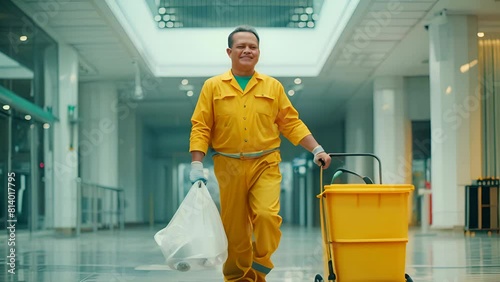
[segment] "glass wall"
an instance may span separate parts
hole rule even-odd
[[[0,190],[0,216],[1,224],[6,224],[8,191],[8,173],[15,173],[15,203],[17,224],[15,229],[23,229],[36,230],[44,227],[45,203],[44,165],[44,136],[52,131],[48,130],[59,114],[51,109],[57,109],[58,99],[58,44],[42,30],[10,0],[0,2],[0,179],[1,183]]]
[[[51,95],[51,98],[56,98],[58,93],[52,91],[46,94],[46,84],[53,85],[57,85],[57,68],[53,68],[50,72],[46,73],[47,65],[53,65],[52,62],[57,62],[57,43],[38,27],[20,10],[11,1],[0,1],[0,85],[26,100],[44,109],[45,103],[45,95]],[[57,104],[53,104],[55,110]]]

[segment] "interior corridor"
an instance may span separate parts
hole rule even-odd
[[[124,231],[105,231],[82,233],[80,237],[59,237],[50,232],[40,233],[30,238],[29,233],[16,233],[16,275],[9,274],[6,269],[0,273],[0,281],[38,281],[42,282],[62,281],[66,282],[79,281],[98,281],[102,282],[125,281],[158,282],[200,282],[223,281],[220,270],[194,271],[182,272],[171,270],[163,264],[164,258],[153,238],[156,231],[160,230],[164,226],[128,228]],[[453,282],[468,282],[475,281],[496,282],[500,281],[500,238],[498,234],[477,233],[473,236],[465,236],[461,230],[449,231],[440,231],[430,230],[425,233],[417,228],[410,230],[407,248],[406,271],[416,281]],[[321,233],[319,228],[304,228],[284,225],[281,245],[274,257],[275,268],[268,276],[268,282],[292,282],[313,281],[316,274],[321,273],[323,268]],[[8,254],[7,244],[2,244],[0,248],[2,255],[1,261],[3,265]],[[3,234],[2,241],[7,239]]]

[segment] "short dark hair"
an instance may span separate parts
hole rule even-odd
[[[228,39],[228,47],[231,48],[233,44],[233,35],[238,32],[248,32],[253,33],[256,37],[259,44],[260,42],[260,40],[256,30],[254,27],[247,25],[242,25],[237,27],[229,34]]]

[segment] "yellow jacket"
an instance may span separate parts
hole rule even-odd
[[[203,86],[195,109],[191,118],[192,128],[190,139],[190,151],[200,151],[206,153],[210,145],[216,152],[231,153],[246,153],[272,149],[280,146],[280,132],[296,146],[305,136],[311,134],[308,128],[299,118],[298,113],[289,100],[281,83],[274,78],[255,72],[243,92],[230,70],[225,73],[208,79]]]

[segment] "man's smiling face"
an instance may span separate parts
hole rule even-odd
[[[238,32],[233,35],[233,46],[227,49],[227,52],[232,62],[232,66],[233,70],[245,72],[253,71],[259,59],[260,53],[259,47],[259,43],[256,37],[253,33],[249,32]]]

